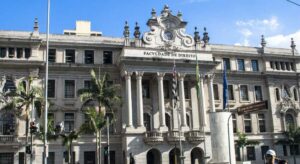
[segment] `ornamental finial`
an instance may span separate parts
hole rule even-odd
[[[38,18],[35,18],[34,25],[34,31],[39,31],[38,20]]]
[[[264,48],[265,48],[267,43],[266,42],[264,36],[265,35],[261,35],[261,47]]]
[[[140,34],[140,28],[138,24],[138,22],[136,22],[134,36],[136,39],[139,39],[140,37],[141,32]]]
[[[156,18],[156,11],[153,7],[151,13],[152,18]]]
[[[126,20],[125,23],[124,30],[123,34],[125,38],[129,38],[130,33],[129,28],[128,22]]]
[[[194,38],[195,43],[196,43],[200,42],[200,38],[199,31],[198,32],[197,27],[195,27]]]
[[[206,32],[206,27],[204,27],[203,39],[202,39],[205,45],[206,44],[208,43],[210,38],[209,38],[207,30]]]

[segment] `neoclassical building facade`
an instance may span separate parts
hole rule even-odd
[[[249,140],[259,141],[258,145],[248,146],[244,149],[232,148],[231,157],[227,154],[222,154],[227,161],[233,163],[244,159],[257,164],[263,163],[264,159],[263,155],[270,148],[276,150],[278,157],[292,162],[293,152],[300,161],[299,144],[294,151],[287,145],[278,145],[277,141],[284,138],[282,132],[286,130],[289,124],[300,125],[299,107],[300,67],[300,56],[295,47],[295,43],[291,42],[291,49],[272,48],[268,47],[262,36],[261,47],[251,47],[210,44],[208,33],[205,28],[202,36],[195,28],[195,33],[191,35],[184,32],[187,22],[183,20],[182,13],[173,14],[166,5],[158,15],[153,9],[147,23],[149,27],[149,32],[141,32],[137,23],[134,28],[130,28],[126,22],[124,28],[124,36],[117,38],[103,36],[101,32],[92,31],[90,22],[78,21],[75,30],[65,30],[62,35],[54,34],[50,35],[48,92],[49,100],[53,105],[49,108],[49,117],[53,118],[55,124],[63,124],[65,133],[78,129],[86,119],[84,113],[81,109],[82,104],[77,94],[78,89],[89,87],[91,81],[89,72],[92,68],[100,75],[106,73],[110,75],[110,82],[121,86],[120,95],[122,99],[122,106],[114,108],[116,120],[110,127],[110,164],[128,164],[133,158],[137,164],[168,164],[179,163],[178,155],[181,141],[185,164],[214,163],[218,153],[211,135],[217,131],[211,123],[210,113],[223,112],[223,71],[225,64],[228,83],[228,105],[225,109],[231,111],[230,128],[234,135],[233,140],[237,140],[237,132],[245,133]],[[44,87],[46,54],[46,35],[39,32],[37,19],[32,32],[12,31],[0,31],[0,86],[1,92],[15,89],[18,83],[24,81],[26,86],[25,76],[33,75],[39,78],[33,84]],[[29,155],[25,155],[25,122],[22,117],[18,117],[13,113],[1,111],[0,118],[0,163],[24,163],[25,157],[29,161]],[[73,163],[95,164],[95,134],[82,134],[73,144]],[[49,154],[48,163],[66,163],[65,156],[66,149],[59,140],[49,141]],[[237,107],[261,101],[268,101],[268,107],[260,111],[241,115],[237,115]],[[42,163],[43,143],[35,137],[32,150],[34,164]],[[102,139],[102,163],[108,163],[104,148],[107,144],[107,131],[103,128]],[[175,74],[179,82],[176,87],[178,97],[175,109],[173,105],[173,90],[172,81]],[[199,67],[199,83],[200,88],[197,97],[197,87],[196,68],[197,62]],[[40,121],[36,114],[32,114],[31,120]]]

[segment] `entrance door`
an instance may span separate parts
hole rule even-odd
[[[88,152],[84,152],[84,164],[95,164],[96,163],[95,158],[95,151],[86,151]]]
[[[147,164],[161,164],[161,156],[160,152],[156,149],[152,149],[148,151],[147,154]]]
[[[169,154],[169,164],[180,164],[181,163],[180,158],[180,150],[177,148],[175,148],[171,150]]]

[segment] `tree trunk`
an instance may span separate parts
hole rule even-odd
[[[100,163],[98,164],[101,164],[101,128],[99,131],[99,161]]]
[[[96,158],[97,164],[100,164],[100,160],[99,151],[99,140],[98,136],[99,134],[97,130],[96,132]]]
[[[24,111],[26,112],[25,115],[26,113],[25,124],[25,135],[26,137],[25,146],[28,146],[28,135],[29,123],[28,110]],[[25,164],[27,164],[27,154],[25,151]]]
[[[72,152],[71,153],[72,149],[71,151],[72,147],[72,141],[70,141],[70,144],[68,148],[68,164],[71,164]]]

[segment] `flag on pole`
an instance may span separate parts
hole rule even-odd
[[[226,62],[224,62],[223,78],[223,110],[225,110],[228,104],[227,105],[228,101],[228,86],[226,74]]]
[[[174,59],[173,71],[172,86],[172,96],[174,110],[177,106],[178,97],[177,92],[177,77],[176,66],[175,61]]]

